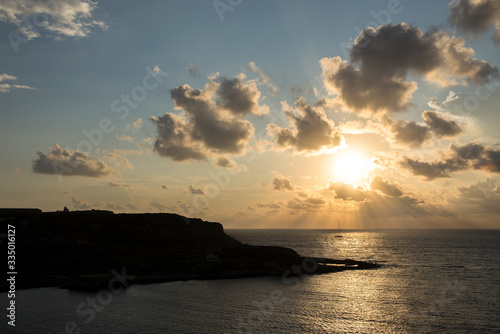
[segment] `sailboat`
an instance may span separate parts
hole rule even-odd
[[[340,238],[343,236],[341,235],[340,234],[340,223],[338,219],[338,230],[337,235],[336,235],[333,237]]]

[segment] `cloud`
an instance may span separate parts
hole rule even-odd
[[[289,179],[275,177],[271,182],[273,186],[273,190],[280,191],[285,191],[287,190],[292,191],[295,189],[294,188],[291,184]]]
[[[132,129],[133,131],[137,131],[141,129],[143,125],[143,121],[142,118],[140,118],[138,119],[132,123],[127,125],[126,126],[127,129]]]
[[[421,125],[413,121],[395,121],[387,117],[384,118],[384,123],[388,126],[394,137],[393,139],[397,142],[401,144],[405,145],[409,147],[418,147],[431,138],[431,133],[430,128],[424,125]]]
[[[305,212],[316,213],[320,210],[326,205],[326,201],[320,197],[309,197],[303,198],[299,197],[295,197],[287,202],[287,208],[291,209],[291,214],[298,214],[305,211]]]
[[[265,114],[269,111],[267,107],[263,106],[259,106],[259,99],[261,94],[257,87],[256,83],[253,81],[244,81],[244,76],[240,75],[232,79],[228,79],[224,77],[221,78],[216,94],[216,100],[219,107],[227,110],[233,114],[239,116],[243,116],[249,114],[260,115]]]
[[[422,116],[426,123],[438,138],[445,137],[454,137],[463,132],[462,128],[459,124],[452,120],[434,111],[424,111]]]
[[[295,109],[291,108],[286,102],[282,102],[282,106],[285,113],[292,128],[282,128],[275,124],[270,124],[266,127],[268,131],[276,140],[278,147],[292,148],[299,152],[312,152],[319,151],[323,149],[331,149],[340,146],[342,141],[342,136],[339,131],[335,126],[334,122],[327,118],[324,111],[321,107],[314,107],[306,103],[305,99],[299,98],[295,103]]]
[[[118,187],[131,188],[132,186],[132,185],[125,183],[110,182],[107,184],[111,187]]]
[[[354,186],[350,184],[338,181],[336,182],[330,181],[326,188],[326,190],[335,192],[334,198],[341,199],[345,201],[351,201],[360,202],[370,198],[371,192],[360,187],[354,188]]]
[[[36,88],[25,85],[14,84],[8,83],[4,83],[4,81],[12,81],[17,80],[17,77],[3,73],[1,74],[0,75],[0,93],[7,93],[11,91],[13,89],[29,89],[33,90],[36,89]]]
[[[22,34],[29,40],[41,36],[36,30],[43,29],[52,34],[56,34],[51,37],[57,38],[58,36],[77,37],[84,37],[88,35],[92,29],[97,27],[103,30],[107,30],[107,25],[102,21],[96,20],[92,18],[92,12],[97,8],[97,3],[89,0],[44,1],[32,0],[17,0],[15,1],[4,1],[0,2],[0,21],[3,21],[14,24],[20,27],[19,33]],[[22,20],[25,18],[31,19],[35,14],[39,14],[36,19],[43,22],[35,28],[24,24]]]
[[[118,140],[123,141],[133,142],[133,140],[131,136],[123,135],[118,135],[117,133],[116,137]]]
[[[71,198],[73,208],[77,210],[103,209],[107,210],[116,211],[123,211],[124,209],[120,205],[113,202],[109,202],[99,201],[92,203],[87,202],[79,199],[73,196]]]
[[[259,208],[265,208],[276,209],[280,209],[281,207],[281,203],[276,201],[270,201],[264,202],[266,201],[263,201],[256,203],[256,205]]]
[[[198,69],[195,65],[191,65],[188,69],[189,75],[191,78],[197,78],[200,74],[199,70]]]
[[[192,185],[189,185],[189,192],[194,195],[200,194],[198,195],[203,195],[206,193],[200,188],[198,188]]]
[[[115,153],[107,153],[104,157],[114,162],[116,165],[125,167],[126,168],[130,169],[134,169],[134,166],[130,163],[128,159]]]
[[[335,198],[351,202],[359,202],[359,212],[362,217],[371,218],[383,218],[409,216],[413,217],[418,216],[424,216],[432,213],[443,214],[438,210],[430,205],[426,205],[423,201],[404,194],[400,189],[384,180],[377,175],[372,182],[371,189],[379,190],[382,194],[359,187],[355,188],[350,184],[330,181],[326,188],[326,191],[333,191]]]
[[[446,200],[453,206],[453,211],[461,214],[468,213],[466,214],[477,213],[481,214],[484,213],[500,213],[500,188],[498,180],[489,178],[484,181],[464,187],[457,187],[455,193]]]
[[[396,186],[386,181],[381,177],[377,175],[373,178],[373,179],[370,186],[373,190],[378,190],[382,192],[384,194],[393,197],[399,197],[403,195],[403,192]]]
[[[152,207],[158,211],[162,212],[167,211],[168,211],[168,206],[165,205],[160,203],[157,199],[153,199],[150,205]]]
[[[417,88],[416,82],[406,82],[406,76],[411,72],[422,76],[428,81],[440,86],[465,85],[469,82],[476,84],[488,83],[492,77],[498,77],[498,69],[487,62],[473,58],[474,50],[464,46],[465,42],[462,38],[450,36],[445,32],[437,30],[423,32],[420,28],[402,23],[397,25],[384,25],[376,29],[371,27],[363,30],[357,38],[350,52],[350,63],[338,57],[320,59],[325,87],[330,93],[349,110],[361,113],[366,116],[381,112],[401,112],[409,109],[414,92]]]
[[[420,124],[414,121],[397,121],[393,120],[386,115],[382,119],[382,124],[387,127],[393,136],[393,140],[396,142],[409,147],[419,147],[431,138],[433,133],[437,138],[454,137],[464,132],[463,131],[462,127],[455,121],[435,111],[425,111],[421,114],[426,124]]]
[[[179,86],[171,90],[171,97],[175,104],[175,108],[182,111],[181,115],[167,113],[160,117],[150,117],[158,130],[158,134],[154,144],[154,148],[160,156],[168,157],[176,161],[201,160],[210,156],[224,153],[229,154],[242,154],[249,141],[254,136],[254,127],[250,122],[243,119],[247,114],[259,115],[268,111],[267,107],[260,106],[258,102],[260,95],[254,82],[244,81],[244,77],[240,75],[233,79],[222,78],[217,81],[214,75],[203,90],[193,89],[188,85]]]
[[[412,174],[416,175],[425,176],[429,181],[437,178],[451,177],[449,173],[458,171],[469,170],[483,170],[495,173],[500,173],[500,150],[496,150],[489,146],[485,146],[478,143],[471,143],[458,146],[450,145],[449,151],[445,154],[441,160],[429,163],[406,157],[400,162],[401,166],[409,170]]]
[[[43,174],[52,174],[73,176],[103,177],[119,173],[104,162],[91,157],[85,153],[61,148],[57,143],[47,155],[37,151],[38,158],[32,162],[33,172]]]
[[[472,36],[476,36],[488,30],[493,26],[497,29],[493,39],[496,43],[500,43],[500,3],[496,0],[457,0],[451,2],[449,7],[451,14],[450,19],[451,25],[458,28],[465,33]]]
[[[260,68],[254,63],[256,62],[249,62],[249,67],[253,73],[255,73],[261,79],[262,83],[266,85],[271,93],[273,95],[277,94],[280,90],[270,82],[271,80],[269,76]]]
[[[228,158],[224,157],[218,157],[215,163],[216,166],[224,168],[235,168],[236,166],[235,162],[232,160]]]

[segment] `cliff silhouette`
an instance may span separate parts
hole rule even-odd
[[[225,233],[221,224],[166,213],[118,214],[103,210],[42,212],[37,209],[0,209],[0,223],[6,232],[8,224],[16,226],[16,251],[17,289],[51,286],[64,287],[74,289],[96,289],[105,288],[114,273],[124,270],[133,278],[132,284],[195,279],[212,279],[272,275],[281,275],[294,266],[303,265],[304,259],[292,249],[272,246],[252,246],[243,244]],[[377,266],[369,263],[348,260],[314,259],[318,264],[311,273],[320,273],[351,269],[365,269]],[[7,287],[2,281],[0,292],[6,291]]]

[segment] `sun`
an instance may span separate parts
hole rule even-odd
[[[369,173],[373,168],[373,163],[367,158],[361,154],[355,151],[349,150],[344,152],[339,153],[335,158],[333,165],[334,178],[338,181],[340,181],[354,185],[359,185],[365,181],[369,177]]]

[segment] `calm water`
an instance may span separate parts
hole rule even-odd
[[[5,319],[0,328],[0,333],[66,333],[65,327],[69,322],[79,326],[81,333],[350,333],[500,333],[500,231],[346,231],[341,238],[334,238],[335,231],[271,230],[228,230],[227,233],[246,243],[258,245],[275,245],[291,247],[303,255],[385,261],[382,269],[363,271],[352,271],[316,276],[306,276],[293,282],[275,278],[255,278],[227,280],[179,282],[134,286],[105,300],[92,320],[89,314],[79,315],[76,309],[83,303],[82,312],[88,311],[87,298],[96,298],[97,293],[85,293],[49,288],[20,291],[17,296],[17,331],[8,330]],[[6,304],[6,294],[1,294],[2,305]]]

